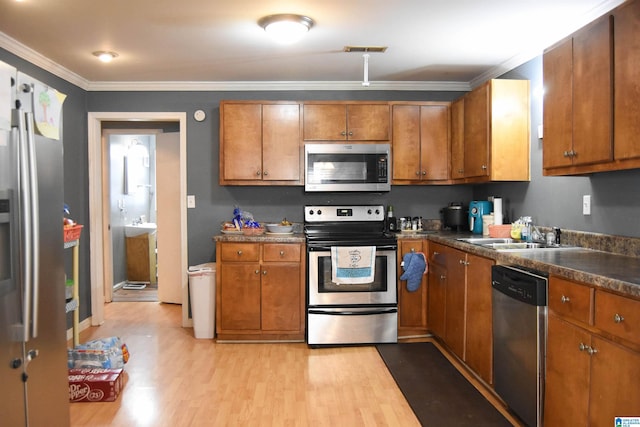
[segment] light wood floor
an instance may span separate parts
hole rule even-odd
[[[417,419],[373,346],[311,349],[304,343],[252,344],[218,344],[210,340],[195,340],[191,330],[180,326],[181,306],[149,302],[118,302],[105,305],[105,323],[99,327],[93,327],[81,333],[81,342],[91,339],[118,335],[127,343],[131,358],[125,369],[127,382],[117,402],[71,404],[71,426],[128,426],[303,426],[419,426]]]

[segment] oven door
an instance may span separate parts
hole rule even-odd
[[[329,248],[325,250],[314,250],[310,248],[308,255],[308,281],[309,307],[313,306],[376,305],[397,305],[396,255],[397,251],[380,248],[376,250],[375,276],[373,282],[364,284],[337,284],[332,281],[332,271],[331,252]]]

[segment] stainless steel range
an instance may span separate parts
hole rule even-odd
[[[397,277],[396,273],[397,247],[396,235],[385,232],[384,206],[377,205],[335,206],[305,206],[304,225],[307,247],[307,299],[307,341],[309,345],[335,345],[397,342]],[[343,263],[345,255],[349,265]],[[339,273],[349,273],[341,277]]]

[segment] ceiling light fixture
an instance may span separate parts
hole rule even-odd
[[[278,14],[266,16],[260,19],[258,23],[265,31],[279,42],[289,44],[298,40],[311,29],[314,24],[313,20],[306,16],[294,14]]]
[[[118,54],[114,52],[108,51],[97,51],[93,52],[94,57],[95,56],[102,62],[107,63],[111,62],[114,58],[118,57]]]

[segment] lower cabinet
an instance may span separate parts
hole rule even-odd
[[[217,242],[216,328],[217,338],[221,340],[304,340],[304,290],[305,280],[304,251],[303,244],[293,243],[242,242]]]
[[[491,270],[494,260],[478,256],[447,246],[430,242],[429,249],[428,320],[429,330],[446,344],[448,348],[462,360],[480,377],[488,384],[493,383],[492,366],[493,355],[492,344]]]
[[[549,426],[580,425],[595,427],[614,425],[614,417],[640,415],[640,388],[637,383],[640,376],[640,328],[635,318],[640,311],[640,301],[616,295],[552,276],[549,281],[549,306],[544,424]],[[611,331],[607,331],[608,324],[612,325]]]
[[[403,337],[422,335],[427,335],[427,275],[424,275],[421,283],[418,289],[413,292],[407,291],[407,281],[398,279],[398,336]],[[399,239],[398,270],[398,278],[402,275],[404,271],[400,265],[406,253],[417,252],[422,252],[427,256],[428,241],[419,239]]]

